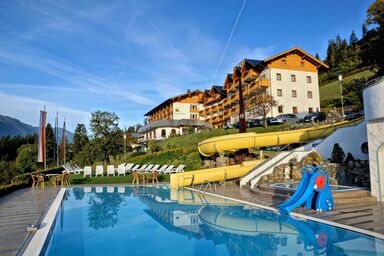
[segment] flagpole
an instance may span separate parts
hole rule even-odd
[[[44,170],[48,169],[47,168],[46,163],[46,130],[45,123],[47,114],[46,113],[46,106],[44,105],[45,118],[44,123],[44,132],[43,136],[44,140]]]
[[[58,138],[58,131],[59,133],[58,128],[58,105],[57,107],[56,117],[55,128],[55,138],[56,142],[55,140],[56,146],[55,150],[56,152],[56,162],[58,168],[59,165],[59,155]]]

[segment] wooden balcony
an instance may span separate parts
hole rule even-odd
[[[207,105],[212,103],[217,102],[221,100],[221,96],[219,95],[215,95],[213,96],[208,98],[204,101],[204,105]]]
[[[242,77],[244,82],[250,82],[256,79],[259,75],[259,73],[258,73],[254,70],[253,69],[249,69],[242,73]]]

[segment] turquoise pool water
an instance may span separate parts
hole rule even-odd
[[[315,222],[298,220],[266,210],[251,207],[217,197],[203,196],[187,190],[172,190],[166,186],[136,186],[119,187],[73,188],[68,189],[55,222],[50,238],[45,247],[45,255],[149,255],[153,254],[166,256],[175,255],[293,255],[384,255],[384,241],[378,239]]]

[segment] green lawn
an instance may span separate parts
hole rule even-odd
[[[320,100],[322,101],[335,99],[340,97],[339,81],[335,79],[335,81],[330,82],[320,85]],[[344,77],[343,79],[343,83],[350,83],[352,80],[362,78],[368,78],[372,77],[375,73],[373,71],[369,70],[366,70],[359,72],[349,76]]]
[[[115,184],[128,183],[132,183],[132,176],[133,175],[129,174],[125,176],[108,176],[100,177],[102,176],[88,178],[90,177],[89,176],[85,178],[84,178],[82,174],[78,175],[71,175],[70,177],[70,181],[71,185],[92,184]],[[170,175],[166,175],[162,174],[158,177],[159,182],[169,182],[170,178]]]

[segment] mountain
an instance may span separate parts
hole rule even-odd
[[[13,137],[18,135],[23,136],[24,136],[32,134],[37,134],[38,132],[38,127],[35,127],[31,125],[24,123],[17,119],[8,116],[0,115],[0,137],[9,135],[9,136]],[[66,135],[68,143],[72,143],[74,134],[70,131],[66,131]],[[61,140],[62,132],[62,128],[59,128],[59,143]]]

